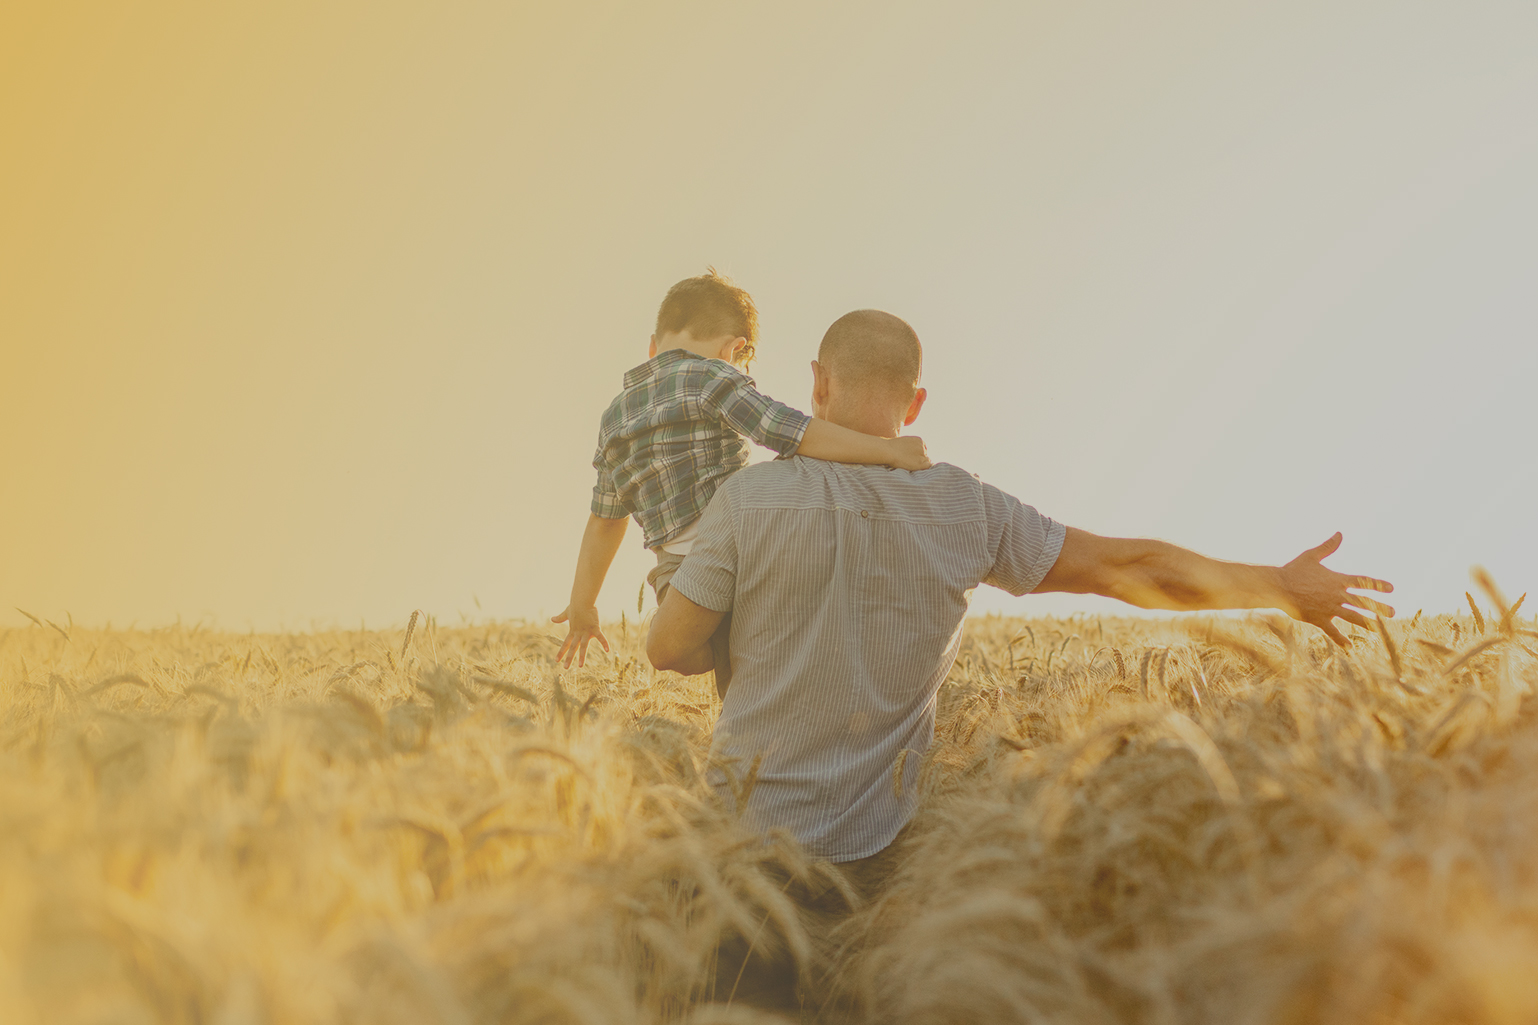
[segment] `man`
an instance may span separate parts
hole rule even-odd
[[[921,755],[932,742],[937,692],[955,658],[971,591],[981,582],[1012,592],[1100,593],[1143,608],[1172,610],[1276,608],[1321,629],[1339,645],[1346,641],[1332,620],[1370,626],[1361,609],[1391,617],[1393,609],[1349,589],[1392,591],[1385,581],[1336,573],[1320,565],[1341,544],[1339,534],[1280,568],[1219,562],[1163,542],[1101,537],[1057,523],[952,465],[911,472],[793,458],[744,468],[723,483],[700,522],[697,538],[653,620],[646,650],[655,667],[693,675],[713,668],[710,638],[722,616],[731,611],[732,679],[715,732],[714,753],[746,774],[756,763],[756,780],[744,815],[756,829],[786,828],[813,854],[843,864],[857,887],[868,888],[887,848],[915,810],[918,757],[905,759],[903,787],[893,787],[893,772],[904,749]],[[922,351],[913,328],[891,314],[866,310],[847,314],[829,327],[814,364],[813,416],[868,434],[894,438],[917,418],[927,395],[919,385]]]
[[[700,522],[698,538],[652,623],[647,652],[655,667],[693,675],[713,669],[709,638],[720,618],[732,611],[733,687],[725,698],[716,733],[717,753],[747,765],[760,756],[751,814],[766,827],[786,826],[813,852],[836,862],[856,861],[883,849],[911,815],[914,787],[895,795],[890,772],[904,748],[922,754],[932,739],[936,692],[954,659],[971,590],[981,582],[1015,593],[1100,593],[1151,610],[1278,608],[1345,644],[1334,618],[1369,628],[1361,609],[1391,617],[1393,609],[1349,589],[1392,591],[1383,580],[1338,574],[1320,565],[1341,544],[1339,534],[1280,568],[1219,562],[1160,541],[1108,538],[1060,525],[948,463],[913,473],[795,458],[748,467],[728,479]],[[894,438],[917,418],[927,395],[919,385],[922,350],[913,328],[891,314],[867,310],[847,314],[829,327],[814,364],[813,416],[868,434]]]

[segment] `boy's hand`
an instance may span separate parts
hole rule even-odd
[[[552,617],[552,622],[559,623],[570,621],[567,635],[556,657],[568,669],[575,657],[579,668],[585,666],[585,655],[589,642],[596,639],[608,653],[611,646],[600,629],[598,612],[595,607],[590,607],[574,609],[569,605],[562,613]]]
[[[921,437],[913,436],[902,436],[890,440],[894,453],[891,464],[896,468],[912,471],[927,469],[933,465],[927,453],[927,449]]]

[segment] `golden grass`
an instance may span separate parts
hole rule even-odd
[[[546,629],[513,623],[448,629],[415,614],[408,631],[235,636],[182,628],[111,633],[49,623],[0,633],[0,1021],[13,1023],[642,1022],[770,1020],[744,1007],[702,1003],[718,943],[739,934],[811,962],[820,948],[773,879],[827,874],[784,840],[758,845],[702,782],[717,705],[711,680],[652,673],[633,624],[610,631],[616,653],[558,673]],[[1500,598],[1495,616],[1386,622],[1341,654],[1313,632],[1268,620],[974,620],[941,701],[937,739],[922,771],[923,800],[899,872],[880,900],[846,922],[832,975],[872,1022],[1531,1022],[1538,1014],[1538,844],[1538,633]]]

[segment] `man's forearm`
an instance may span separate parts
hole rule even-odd
[[[1279,568],[1225,562],[1213,559],[1162,541],[1142,540],[1123,542],[1123,550],[1116,553],[1117,571],[1111,579],[1112,596],[1145,609],[1179,611],[1274,608],[1290,611],[1291,600],[1281,584]]]
[[[1360,628],[1371,628],[1365,613],[1391,618],[1395,609],[1368,596],[1351,593],[1355,589],[1391,593],[1392,585],[1380,579],[1337,573],[1323,566],[1321,561],[1338,549],[1342,539],[1340,533],[1278,568],[1218,561],[1161,541],[1101,537],[1070,526],[1055,562],[1033,591],[1107,595],[1143,608],[1177,611],[1274,608],[1321,629],[1340,646],[1350,643],[1332,621],[1338,618]]]
[[[607,519],[591,514],[583,537],[571,594],[571,607],[584,608],[595,605],[607,573],[623,540],[628,524],[628,518]]]
[[[654,660],[654,664],[657,668],[670,670],[685,676],[693,676],[713,671],[715,667],[714,655],[708,638],[700,647],[672,652],[670,658],[660,665]]]
[[[647,641],[647,655],[655,668],[677,672],[684,675],[696,675],[711,671],[716,667],[711,646],[711,638],[725,614],[696,604],[675,588],[669,587],[651,624]]]

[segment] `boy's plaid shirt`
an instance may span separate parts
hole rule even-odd
[[[784,456],[798,449],[810,419],[804,414],[757,392],[752,379],[722,360],[704,358],[684,349],[672,349],[625,373],[624,388],[603,415],[594,465],[598,472],[590,510],[599,517],[613,519],[633,515],[643,528],[648,549],[667,543],[702,515],[721,480],[748,463],[748,438]]]

